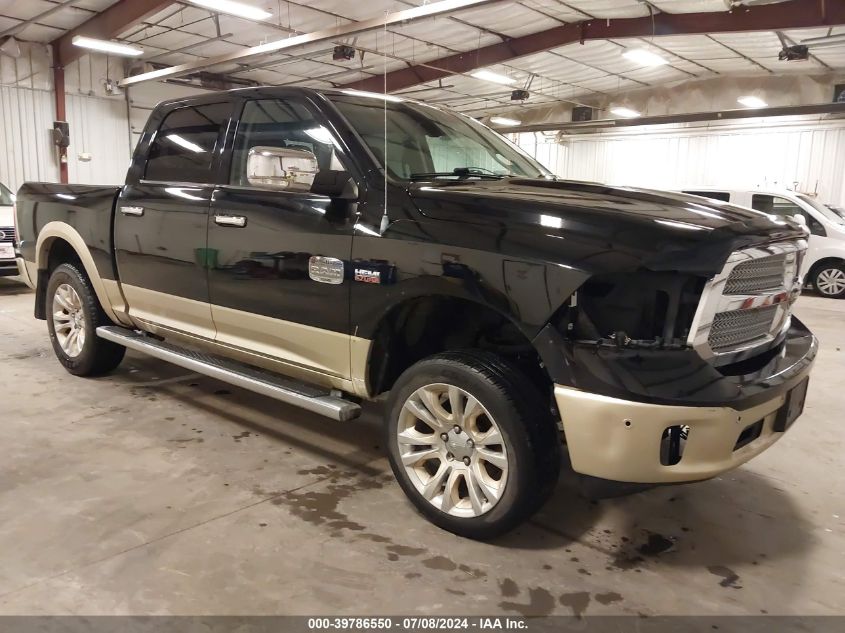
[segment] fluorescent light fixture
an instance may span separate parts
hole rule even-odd
[[[752,95],[746,95],[748,96],[743,96],[737,99],[738,103],[748,108],[763,108],[769,106],[766,102],[760,98]]]
[[[165,136],[165,138],[175,144],[195,153],[203,153],[207,151],[200,146],[176,134],[170,134]]]
[[[547,227],[560,229],[563,225],[563,221],[561,217],[546,215],[540,215],[540,221],[541,225]]]
[[[392,95],[351,89],[341,90],[342,93],[354,96],[358,96],[394,102],[403,102],[405,99]]]
[[[622,54],[628,60],[643,66],[656,66],[665,65],[670,62],[659,55],[647,49],[639,48],[630,48],[625,50]]]
[[[117,55],[134,57],[142,55],[145,52],[140,48],[111,41],[91,38],[77,35],[73,37],[72,44],[79,47],[106,53],[109,53]]]
[[[625,118],[636,118],[641,116],[641,113],[635,110],[625,107],[615,107],[611,108],[610,112],[618,117]]]
[[[479,70],[471,73],[471,76],[478,79],[499,84],[508,85],[516,83],[516,79],[511,78],[488,70]]]
[[[500,116],[494,116],[490,118],[490,123],[497,125],[511,127],[520,125],[522,121],[518,120]]]
[[[270,17],[272,13],[254,6],[232,0],[187,0],[193,5],[214,11],[254,20],[263,20]]]

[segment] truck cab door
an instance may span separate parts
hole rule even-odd
[[[311,105],[294,98],[246,100],[232,142],[227,182],[216,188],[211,205],[208,248],[215,258],[209,269],[209,291],[218,342],[255,353],[303,371],[297,373],[320,383],[350,378],[350,282],[348,273],[352,247],[352,223],[345,209],[350,205],[310,191],[317,170],[345,170],[342,148]],[[250,161],[250,156],[263,153],[266,161]],[[272,158],[281,156],[287,161],[272,163]]]
[[[147,148],[144,172],[136,183],[127,184],[118,200],[115,216],[115,250],[119,277],[130,315],[145,329],[155,331],[157,326],[211,339],[216,335],[210,309],[207,270],[214,258],[207,248],[208,213],[218,166],[216,151],[232,108],[229,102],[176,107],[165,113]],[[136,164],[144,158],[136,157]]]

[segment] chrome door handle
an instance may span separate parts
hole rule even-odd
[[[221,226],[226,226],[242,228],[246,226],[247,222],[247,218],[245,216],[229,215],[215,215],[214,218],[215,223]]]
[[[122,214],[132,216],[144,216],[144,208],[137,206],[121,206],[120,210]]]

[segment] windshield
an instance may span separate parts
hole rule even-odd
[[[15,197],[7,187],[0,182],[0,206],[13,206],[15,199]]]
[[[369,96],[345,94],[328,96],[361,137],[376,158],[392,177],[404,180],[437,178],[473,178],[514,176],[552,178],[552,174],[510,141],[470,118],[439,110],[433,107],[388,96],[387,102],[381,95]]]
[[[824,205],[828,208],[842,218],[845,219],[845,207],[840,207],[829,205]]]
[[[810,205],[817,211],[830,221],[841,224],[845,224],[845,218],[842,217],[830,208],[814,199],[804,194],[798,194],[798,198]]]

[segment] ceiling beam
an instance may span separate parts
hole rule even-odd
[[[827,0],[790,0],[781,3],[738,8],[723,12],[681,13],[656,13],[652,16],[614,19],[592,19],[566,24],[543,31],[441,58],[387,73],[386,84],[389,93],[456,74],[467,73],[479,68],[550,50],[569,44],[594,40],[675,35],[765,31],[840,25],[845,23],[845,2],[831,2]],[[348,83],[343,87],[381,92],[385,85],[385,77],[379,76]]]
[[[501,0],[441,0],[431,3],[389,13],[370,19],[342,24],[308,33],[290,37],[247,48],[239,51],[167,68],[128,77],[120,81],[119,85],[123,87],[143,82],[177,77],[224,64],[243,61],[320,42],[332,41],[338,38],[426,18],[453,13],[462,9],[474,8],[503,1]]]
[[[57,65],[63,67],[87,53],[84,49],[72,45],[72,41],[75,36],[80,35],[101,39],[111,39],[133,26],[173,4],[177,0],[119,0],[119,1],[90,19],[51,42],[54,50],[54,60]]]

